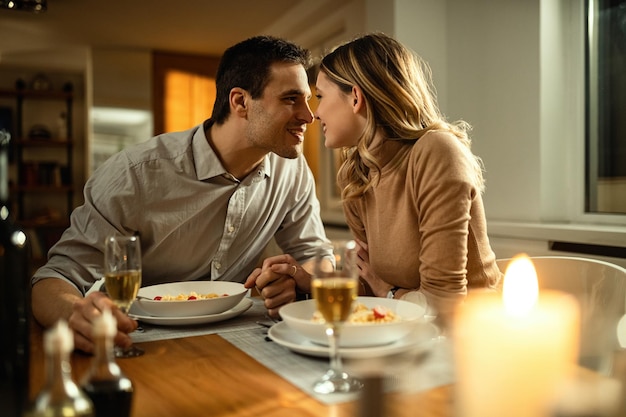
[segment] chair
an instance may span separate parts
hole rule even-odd
[[[530,258],[535,268],[540,289],[550,289],[562,291],[573,295],[579,301],[581,314],[581,341],[579,361],[580,365],[607,375],[611,373],[613,353],[619,347],[618,336],[618,324],[621,318],[626,315],[626,269],[614,264],[588,258],[560,256],[539,256]],[[500,259],[496,261],[503,274],[511,259]]]

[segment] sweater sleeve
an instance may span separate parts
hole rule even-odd
[[[449,313],[454,307],[467,293],[467,270],[470,211],[475,198],[481,198],[474,179],[474,167],[470,151],[455,136],[433,132],[420,139],[422,148],[413,166],[414,194],[415,203],[420,214],[419,225],[421,239],[420,246],[420,288],[430,304],[441,313]]]

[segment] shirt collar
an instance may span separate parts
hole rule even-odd
[[[263,160],[257,168],[256,171],[257,173],[266,175],[264,176],[266,177],[270,177],[271,171],[271,160],[269,154],[266,154]]]
[[[205,132],[213,123],[212,119],[208,119],[197,127],[193,135],[192,142],[193,157],[195,165],[198,180],[205,180],[224,175],[229,175],[227,171],[224,167],[213,149],[210,145],[206,137]],[[266,177],[270,177],[271,167],[271,159],[268,153],[264,158],[257,168],[252,171],[250,175],[259,175],[263,174]]]

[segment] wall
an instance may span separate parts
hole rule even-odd
[[[93,105],[103,107],[115,107],[147,110],[152,111],[151,92],[152,82],[151,77],[152,63],[150,50],[127,50],[119,48],[95,48],[91,51],[93,74]]]
[[[538,1],[480,1],[468,2],[449,0],[448,78],[450,82],[447,114],[452,118],[464,118],[473,125],[474,149],[483,159],[487,168],[486,178],[488,190],[485,199],[490,218],[540,221],[541,217],[540,193],[541,187],[540,152],[539,29]]]
[[[439,104],[442,109],[448,109],[449,71],[449,64],[448,51],[450,47],[448,42],[450,29],[447,14],[449,7],[446,1],[434,0],[396,0],[397,5],[393,11],[394,19],[397,23],[395,32],[395,36],[422,57],[429,65],[431,69]],[[369,0],[368,5],[375,2],[373,0]],[[380,11],[376,11],[375,16],[379,15]]]

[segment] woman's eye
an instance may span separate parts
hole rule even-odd
[[[319,94],[318,93],[315,97],[318,99],[316,100],[321,100],[322,98],[323,97]]]

